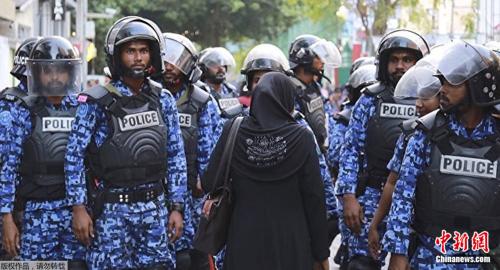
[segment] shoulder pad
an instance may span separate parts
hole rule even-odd
[[[362,89],[361,93],[364,94],[372,96],[375,96],[381,93],[385,90],[387,89],[384,85],[379,82],[377,82],[373,84],[368,86],[363,89]]]
[[[413,118],[415,119],[408,119],[403,121],[400,125],[401,129],[402,129],[403,133],[409,133],[413,131],[417,126],[418,125],[417,118]]]
[[[39,97],[37,96],[32,96],[28,95],[22,98],[23,102],[24,105],[29,108],[32,108],[38,105],[39,104],[38,99],[39,101]]]
[[[211,92],[211,87],[205,83],[199,80],[198,81],[193,84],[193,85],[198,87],[203,90],[209,93]]]
[[[302,90],[306,90],[307,88],[307,86],[297,78],[295,76],[291,76],[289,77],[294,85],[298,88]]]
[[[441,110],[440,109],[436,109],[436,110],[416,120],[417,124],[417,127],[425,131],[430,131],[433,127],[442,125],[444,121],[444,116]]]
[[[85,95],[90,97],[95,100],[98,100],[102,98],[108,94],[109,92],[105,87],[100,85],[97,85],[80,93],[79,95]]]
[[[334,119],[343,123],[347,125],[349,123],[352,112],[352,109],[350,108],[346,108],[348,109],[344,109],[336,114],[335,113]]]
[[[292,117],[297,121],[303,119],[305,119],[305,117],[300,111],[294,110],[292,114]]]
[[[238,105],[235,105],[225,109],[226,110],[222,110],[222,115],[226,118],[232,118],[242,114],[243,112],[243,106],[240,104],[236,104]]]
[[[152,90],[155,90],[155,92],[160,93],[163,89],[163,88],[162,84],[150,78],[148,78],[148,82]]]
[[[5,100],[15,102],[13,101],[21,100],[28,95],[26,93],[18,88],[19,87],[8,87],[10,88],[6,88],[0,92],[0,99],[4,99]]]
[[[235,91],[236,93],[236,87],[229,83],[225,82],[223,83],[228,89],[229,87],[230,91],[234,93]]]
[[[210,100],[210,94],[207,92],[203,90],[198,86],[194,84],[193,83],[192,88],[191,99],[196,103],[203,105],[199,107],[201,107],[205,104]]]

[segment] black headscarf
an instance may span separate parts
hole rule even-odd
[[[271,72],[264,75],[256,86],[252,99],[250,116],[245,117],[240,127],[235,144],[231,168],[239,173],[257,181],[272,181],[284,179],[293,174],[302,167],[311,153],[316,154],[315,150],[314,136],[309,129],[296,123],[291,114],[294,107],[295,87],[286,75],[276,72]],[[216,181],[220,181],[214,179],[218,165],[221,161],[222,152],[227,140],[229,128],[232,121],[227,121],[222,134],[211,156],[210,162],[202,182],[204,189],[209,192]]]

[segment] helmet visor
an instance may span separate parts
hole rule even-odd
[[[200,62],[209,68],[217,68],[221,66],[233,67],[236,65],[233,57],[229,51],[224,48],[220,47],[216,48],[211,49],[201,57]]]
[[[65,96],[79,92],[82,88],[81,81],[81,68],[82,64],[81,60],[28,60],[27,64],[28,70],[28,94],[36,96]]]
[[[398,83],[395,90],[394,95],[394,99],[399,103],[406,103],[406,101],[414,102],[417,98],[422,99],[429,99],[437,95],[441,86],[440,81],[434,76],[433,76],[435,72],[434,69],[426,67],[418,67],[414,66],[407,71],[402,77]]]
[[[193,56],[183,45],[176,41],[171,39],[166,38],[165,41],[165,49],[163,55],[163,61],[173,65],[181,71],[185,75],[187,75],[195,64],[195,60]]]
[[[243,66],[241,73],[245,74],[251,71],[263,70],[286,71],[290,69],[288,61],[286,57],[281,50],[277,47],[273,45],[269,44],[260,44],[253,48],[248,54],[244,61]]]
[[[363,84],[365,84],[376,81],[376,66],[372,64],[368,65],[365,65],[360,67],[353,72],[349,78],[348,82],[347,84],[354,88],[358,88],[359,87]]]
[[[482,47],[476,47],[468,43],[461,41],[453,41],[447,51],[439,62],[438,67],[438,73],[444,77],[446,81],[453,85],[460,85],[481,71],[488,67],[489,52]]]
[[[333,68],[335,67],[339,67],[340,66],[342,61],[340,53],[338,49],[331,41],[327,41],[323,39],[322,39],[317,42],[311,45],[311,49],[321,60],[324,64],[325,66]]]

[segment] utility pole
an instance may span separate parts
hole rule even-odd
[[[86,81],[87,73],[87,68],[86,56],[87,52],[86,50],[87,46],[86,37],[86,25],[88,9],[88,4],[87,0],[77,0],[76,19],[76,37],[81,47],[80,47],[82,52],[81,56],[82,62],[82,85],[85,85]]]

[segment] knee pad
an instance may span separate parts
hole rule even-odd
[[[71,260],[73,261],[68,261],[68,270],[87,270],[88,268],[86,262],[82,260]]]
[[[191,257],[191,265],[190,270],[209,270],[210,268],[208,257],[208,254],[202,252],[195,249],[194,249],[190,251]]]
[[[356,255],[351,258],[347,267],[347,270],[381,270],[381,263],[368,256],[358,255]]]
[[[176,253],[176,270],[189,270],[191,266],[191,261],[190,250],[183,250]]]

